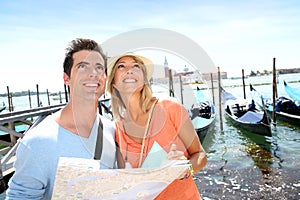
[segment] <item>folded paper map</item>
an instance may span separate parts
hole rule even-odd
[[[143,199],[153,199],[174,180],[184,173],[188,168],[190,164],[182,164],[182,162],[178,165],[163,165],[163,167],[155,168],[116,169],[99,169],[99,161],[89,159],[75,158],[66,158],[62,157],[59,161],[53,193],[52,199],[62,199],[66,200],[71,199],[96,199],[111,200],[136,199],[134,200]]]
[[[165,150],[155,141],[152,146],[150,151],[147,156],[142,165],[141,168],[151,168],[160,167],[162,164],[167,158],[167,154]]]

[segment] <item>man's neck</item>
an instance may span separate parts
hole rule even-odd
[[[97,114],[97,108],[94,104],[90,103],[92,104],[78,105],[80,104],[74,105],[74,102],[70,101],[62,111],[60,115],[60,117],[57,122],[63,127],[68,130],[75,134],[76,134],[82,137],[89,137],[91,131],[93,127]]]

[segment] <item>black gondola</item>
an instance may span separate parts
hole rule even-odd
[[[237,127],[245,130],[249,132],[258,134],[266,136],[272,136],[270,121],[268,117],[267,112],[264,110],[260,111],[260,110],[256,108],[256,105],[254,101],[249,102],[245,99],[239,99],[235,98],[232,94],[227,92],[223,89],[222,95],[223,99],[226,99],[225,104],[225,113],[227,117],[232,124]]]

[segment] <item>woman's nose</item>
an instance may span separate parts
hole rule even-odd
[[[133,68],[129,68],[127,71],[127,74],[133,74]]]

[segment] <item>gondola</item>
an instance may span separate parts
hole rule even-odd
[[[269,119],[266,111],[257,109],[254,100],[251,100],[251,102],[248,102],[248,100],[235,98],[232,94],[227,92],[224,89],[222,92],[222,98],[225,99],[225,112],[226,116],[233,125],[237,127],[252,133],[259,134],[265,136],[272,136],[271,128]]]
[[[6,109],[6,108],[5,104],[4,106],[0,106],[0,112],[1,112]]]
[[[275,101],[276,113],[276,119],[278,119],[280,121],[286,122],[293,125],[298,126],[300,127],[300,106],[296,104],[297,103],[293,100],[289,98],[282,96],[278,98],[277,97]],[[273,104],[271,100],[268,100],[265,105],[266,107],[267,112],[271,115],[273,114]]]
[[[300,88],[292,87],[289,85],[284,81],[284,87],[286,92],[289,96],[291,98],[296,101],[300,102]]]
[[[6,107],[6,106],[4,102],[2,102],[2,105],[0,107],[0,113],[7,108]]]
[[[215,120],[215,115],[214,106],[212,102],[206,98],[202,91],[201,91],[198,86],[197,89],[196,100],[197,102],[193,104],[189,110],[190,116],[191,119],[194,127],[201,141],[203,141],[209,130],[213,125]]]

